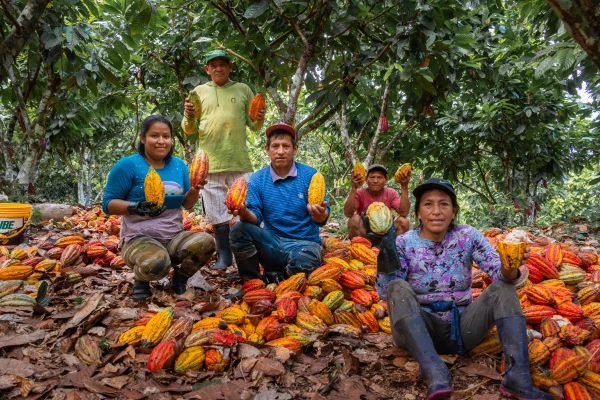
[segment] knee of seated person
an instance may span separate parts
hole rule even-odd
[[[240,222],[235,223],[231,229],[229,235],[230,241],[235,242],[241,239],[245,236],[246,236],[249,225],[253,225],[251,223],[243,221],[238,221]]]
[[[411,287],[407,281],[399,279],[389,282],[387,292],[387,297],[388,301],[392,299],[397,299],[408,296],[414,296],[414,293]]]
[[[158,256],[142,260],[138,265],[142,273],[157,276],[163,274],[164,271],[168,271],[171,266],[171,262],[168,256]]]
[[[486,290],[490,290],[490,294],[494,294],[497,296],[517,296],[516,289],[512,283],[499,279],[491,285],[486,288]]]

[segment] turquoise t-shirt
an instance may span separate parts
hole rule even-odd
[[[117,199],[129,201],[145,201],[144,188],[144,181],[149,168],[148,162],[140,154],[135,154],[121,159],[112,168],[107,181],[105,193],[102,205],[104,212],[108,214],[108,205],[111,200]],[[190,189],[190,185],[188,169],[184,162],[179,158],[175,157],[171,157],[164,167],[156,170],[164,184],[165,190],[165,200],[164,205],[169,209],[178,209],[182,206],[185,194]]]

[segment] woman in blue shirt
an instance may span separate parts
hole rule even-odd
[[[106,214],[121,215],[120,246],[125,263],[134,271],[135,279],[132,297],[136,300],[144,300],[151,295],[149,281],[159,280],[168,275],[171,265],[176,266],[172,279],[172,288],[178,295],[185,292],[188,278],[210,260],[215,248],[213,237],[207,233],[183,231],[182,207],[191,209],[197,202],[204,183],[191,188],[187,168],[182,159],[173,156],[172,123],[163,115],[151,115],[142,122],[138,154],[123,158],[114,165],[109,175],[103,200],[103,209]],[[156,170],[164,184],[165,192],[164,206],[158,207],[155,203],[146,201],[144,194],[144,181],[150,165]]]

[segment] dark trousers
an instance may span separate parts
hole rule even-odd
[[[460,332],[465,352],[469,351],[482,341],[492,328],[498,319],[523,315],[516,290],[513,284],[503,281],[497,281],[482,292],[478,299],[466,307],[460,318]],[[458,353],[458,344],[451,340],[451,323],[447,322],[424,310],[418,302],[416,295],[406,280],[397,280],[389,283],[387,295],[388,308],[391,321],[393,338],[396,345],[406,350],[403,339],[406,334],[415,334],[415,332],[402,332],[395,328],[397,322],[409,316],[420,315],[423,319],[437,352],[443,354],[453,354]]]
[[[283,238],[253,224],[246,222],[238,222],[232,228],[230,234],[230,240],[232,251],[237,261],[249,258],[256,254],[265,271],[281,272],[289,276],[302,272],[308,274],[321,265],[321,252],[319,243],[295,239]],[[247,272],[255,273],[257,277],[261,275],[258,270]]]

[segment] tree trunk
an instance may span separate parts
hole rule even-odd
[[[585,51],[596,66],[600,69],[600,3],[596,0],[572,0],[568,1],[560,0],[548,0],[548,2],[564,23],[566,30]]]
[[[17,19],[18,26],[12,26],[12,28],[4,40],[0,45],[0,82],[4,81],[8,75],[8,71],[19,53],[27,42],[29,38],[34,32],[39,20],[43,14],[50,0],[29,0]]]
[[[78,199],[78,203],[85,206],[86,204],[84,183],[85,179],[85,148],[82,142],[79,154],[79,169],[77,172],[77,185]]]

